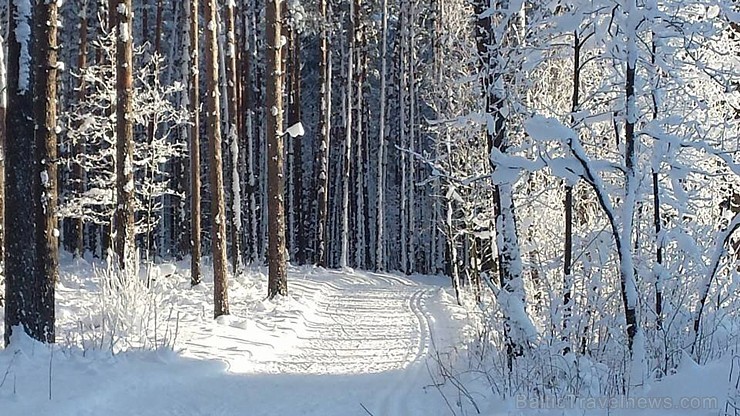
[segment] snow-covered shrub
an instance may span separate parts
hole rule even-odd
[[[138,270],[124,270],[120,268],[114,254],[110,253],[104,268],[93,266],[93,272],[99,288],[95,301],[85,320],[78,320],[78,341],[84,350],[103,350],[113,354],[132,349],[173,349],[177,337],[178,320],[172,307],[167,307],[164,301],[165,292],[161,281],[154,280],[146,272],[141,276]]]

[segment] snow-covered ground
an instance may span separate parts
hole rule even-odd
[[[420,415],[439,414],[444,405],[442,397],[430,386],[426,357],[433,337],[451,342],[454,337],[454,324],[440,306],[448,280],[431,277],[408,278],[396,275],[332,271],[311,268],[291,269],[289,276],[290,295],[274,302],[265,300],[266,275],[256,270],[234,278],[230,286],[231,315],[212,320],[210,280],[192,290],[182,268],[178,273],[158,277],[157,324],[145,334],[151,344],[174,344],[175,353],[165,348],[153,351],[134,348],[112,355],[107,340],[101,349],[97,344],[103,337],[102,321],[98,309],[104,304],[88,264],[67,260],[57,290],[58,346],[52,349],[22,338],[10,349],[0,352],[0,415],[339,415],[368,414],[363,408],[375,415]]]
[[[323,416],[356,415],[394,416],[476,414],[450,382],[438,388],[433,383],[441,379],[433,356],[460,343],[467,311],[455,305],[446,278],[300,268],[291,268],[289,275],[290,296],[273,301],[264,300],[267,279],[262,270],[252,270],[234,278],[230,284],[231,315],[211,320],[211,285],[208,280],[193,290],[189,285],[185,264],[157,269],[156,297],[144,301],[140,292],[117,303],[102,295],[89,263],[66,259],[57,292],[58,344],[53,349],[19,336],[10,349],[0,351],[0,416],[43,415],[319,415]],[[494,399],[484,379],[465,387],[485,415],[719,415],[726,406],[730,360],[701,367],[687,364],[679,373],[634,394],[652,401],[583,401],[564,408],[553,402],[548,409],[532,409],[522,398]],[[682,402],[682,398],[712,398],[716,401]],[[136,325],[136,317],[148,316],[149,324]],[[111,318],[127,314],[120,322]],[[463,402],[466,414],[457,406]]]

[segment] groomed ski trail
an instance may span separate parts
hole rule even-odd
[[[178,277],[173,280],[167,303],[177,308],[178,335],[176,345],[177,355],[170,352],[132,351],[109,357],[79,357],[74,353],[45,357],[44,347],[28,347],[19,357],[9,358],[14,371],[20,375],[18,385],[0,389],[1,415],[14,415],[199,416],[222,416],[297,415],[332,416],[358,415],[389,416],[448,415],[442,397],[432,388],[427,366],[434,368],[434,362],[428,360],[435,325],[445,312],[438,304],[449,282],[442,278],[327,270],[303,267],[291,269],[289,275],[289,296],[271,301],[262,299],[266,276],[253,273],[234,278],[230,287],[231,315],[214,320],[210,316],[210,282],[192,289]],[[61,304],[81,309],[89,300],[90,292],[70,290],[63,292]],[[46,389],[37,389],[38,381],[46,379],[51,361],[53,365],[53,400],[48,400]]]

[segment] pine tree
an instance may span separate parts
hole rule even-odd
[[[199,61],[199,0],[188,0],[189,20],[189,78],[189,98],[191,118],[191,125],[189,133],[190,177],[190,209],[191,215],[190,219],[191,233],[191,285],[198,285],[201,281],[201,179],[200,172],[201,168],[200,161],[200,90]]]
[[[318,149],[315,157],[317,173],[316,177],[317,225],[315,248],[316,252],[315,264],[326,268],[328,264],[327,246],[329,213],[328,209],[329,187],[329,166],[331,126],[331,84],[329,39],[327,5],[327,0],[320,0],[319,9],[321,15],[319,71],[320,84],[319,91],[320,96]]]
[[[376,230],[376,240],[375,267],[377,271],[385,270],[386,266],[385,227],[385,194],[386,172],[386,148],[385,141],[386,123],[387,59],[388,25],[388,0],[382,0],[381,42],[380,97],[380,104],[378,130],[377,181]]]
[[[57,197],[56,79],[58,67],[57,25],[48,23],[58,21],[57,1],[34,4],[30,1],[15,1],[10,6],[10,21],[8,49],[8,94],[6,172],[6,213],[7,217],[6,268],[5,343],[9,342],[14,326],[21,325],[32,338],[48,343],[55,342],[54,286],[58,272],[57,247],[59,234],[56,215]]]
[[[241,215],[241,184],[239,170],[239,135],[237,123],[239,112],[238,105],[237,58],[235,11],[235,3],[231,0],[226,3],[226,69],[226,82],[228,118],[227,123],[227,137],[231,166],[229,178],[230,182],[230,194],[231,207],[230,211],[231,245],[231,255],[233,271],[237,273],[242,263],[241,252],[242,254],[241,243],[242,226]]]
[[[133,160],[133,124],[134,120],[132,111],[133,105],[133,34],[132,29],[133,17],[131,0],[111,0],[111,5],[116,5],[109,10],[116,33],[116,83],[117,87],[116,114],[116,189],[117,200],[114,223],[115,231],[114,247],[121,269],[135,269],[135,240],[134,217],[135,195]]]
[[[273,298],[278,295],[287,295],[287,269],[284,200],[284,151],[282,127],[283,123],[283,102],[282,97],[283,77],[281,68],[282,58],[282,26],[280,16],[283,0],[272,0],[267,2],[266,15],[267,20],[266,65],[267,74],[265,78],[267,82],[266,94],[267,120],[267,150],[268,214],[269,231],[268,240],[268,260],[269,272],[268,297]]]
[[[214,317],[229,314],[227,286],[226,224],[223,170],[220,97],[218,82],[219,76],[219,66],[217,26],[217,12],[218,6],[216,0],[206,0],[205,6],[206,28],[206,78],[207,98],[206,102],[207,114],[207,131],[210,153],[210,173],[212,237],[214,280]]]

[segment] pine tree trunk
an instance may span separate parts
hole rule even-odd
[[[408,139],[406,134],[407,114],[407,106],[408,82],[406,69],[407,67],[407,45],[406,38],[408,31],[408,12],[407,5],[400,10],[401,15],[399,31],[400,34],[399,45],[399,115],[400,167],[400,211],[399,215],[400,229],[400,257],[401,259],[400,270],[405,273],[409,273],[409,254],[408,191],[408,181],[407,154],[404,149],[408,149]]]
[[[386,157],[385,130],[386,126],[387,64],[388,22],[388,0],[382,0],[381,44],[380,95],[380,103],[378,132],[377,179],[376,234],[376,242],[375,267],[377,271],[382,271],[386,269],[387,263],[385,256],[386,251],[385,242],[385,195],[386,173]]]
[[[355,18],[354,10],[355,4],[353,0],[350,3],[348,35],[348,44],[346,64],[347,66],[345,100],[346,104],[345,121],[345,141],[343,150],[342,179],[342,212],[340,268],[347,268],[349,259],[350,221],[350,198],[351,164],[353,127],[352,123],[353,79],[354,70],[353,65],[354,48],[355,42],[354,38]]]
[[[231,256],[234,273],[238,272],[242,265],[241,252],[241,236],[242,232],[241,211],[241,188],[239,170],[239,135],[237,126],[238,106],[237,59],[235,5],[233,1],[228,1],[226,9],[226,65],[228,117],[227,124],[227,136],[231,159],[230,179],[231,205],[230,215],[231,231]]]
[[[199,12],[199,0],[189,0],[189,14],[189,65],[190,69],[189,86],[189,96],[191,124],[189,135],[190,168],[191,230],[191,285],[197,285],[202,281],[201,272],[201,179],[200,173],[201,169],[200,154],[200,101],[199,52]]]
[[[217,23],[217,0],[206,0],[205,7],[206,25],[206,77],[207,95],[206,106],[208,114],[206,131],[208,136],[210,152],[210,172],[212,240],[214,279],[214,317],[229,314],[227,285],[226,222],[223,171],[220,96],[218,80],[219,72],[219,67]]]
[[[0,32],[0,270],[5,270],[5,210],[5,174],[6,152],[7,130],[6,123],[8,96],[7,88],[8,84],[8,74],[6,64],[6,48],[5,35]],[[0,292],[0,300],[4,297]]]
[[[364,210],[365,202],[364,181],[365,183],[363,129],[363,70],[364,38],[360,0],[353,0],[354,4],[354,21],[353,28],[354,56],[349,57],[354,61],[353,66],[355,70],[352,81],[355,85],[354,92],[351,102],[353,102],[353,129],[355,153],[354,172],[354,197],[352,202],[354,217],[354,228],[355,256],[354,263],[356,268],[365,269],[366,234],[365,225],[367,221]]]
[[[48,344],[55,341],[54,285],[58,274],[57,251],[58,234],[56,212],[57,201],[56,96],[57,56],[57,25],[47,23],[58,21],[57,1],[26,8],[19,0],[11,4],[8,50],[8,108],[6,168],[6,213],[7,217],[6,266],[5,343],[9,342],[14,326],[21,325],[32,338]],[[30,10],[32,15],[23,13]]]
[[[285,232],[284,191],[284,177],[283,134],[282,130],[283,120],[283,104],[282,95],[283,77],[281,69],[282,57],[281,32],[282,28],[280,16],[283,0],[268,0],[266,9],[267,27],[266,60],[267,80],[266,96],[267,118],[267,175],[269,204],[268,205],[268,217],[269,229],[268,246],[269,272],[268,295],[271,299],[278,295],[287,295],[287,266]]]
[[[292,154],[292,222],[291,245],[295,260],[297,264],[304,264],[305,236],[305,231],[303,227],[304,212],[303,197],[303,182],[302,139],[294,136],[291,140]],[[290,74],[289,101],[287,127],[289,127],[301,122],[301,80],[300,35],[293,27],[290,31],[290,57],[289,62]]]
[[[407,24],[408,36],[408,59],[409,117],[408,123],[409,127],[408,150],[411,152],[408,158],[408,248],[409,253],[408,258],[408,273],[414,273],[416,270],[416,260],[418,240],[416,222],[416,212],[418,208],[416,202],[416,167],[413,154],[416,150],[416,81],[415,68],[416,64],[415,57],[415,25],[416,11],[413,2],[409,2],[409,8]]]
[[[248,224],[248,244],[249,262],[257,261],[259,223],[257,213],[257,189],[256,178],[257,150],[259,142],[259,138],[254,127],[254,120],[256,116],[255,99],[259,94],[255,91],[256,87],[254,81],[257,63],[256,32],[255,14],[253,1],[249,0],[249,6],[245,12],[245,25],[247,49],[245,53],[244,74],[245,81],[244,86],[245,91],[243,95],[245,100],[243,107],[245,108],[245,132],[247,168]]]
[[[328,267],[327,254],[328,218],[329,174],[330,139],[331,123],[331,76],[328,33],[327,0],[320,0],[321,25],[319,66],[320,88],[320,102],[318,150],[316,160],[318,172],[316,176],[317,212],[316,253],[315,263],[322,267]]]
[[[117,88],[116,123],[116,189],[117,201],[115,215],[115,236],[114,245],[120,268],[128,270],[135,270],[135,245],[134,212],[135,201],[134,193],[133,151],[133,50],[131,0],[117,0],[115,9],[108,12],[115,16],[116,36],[116,84]]]

